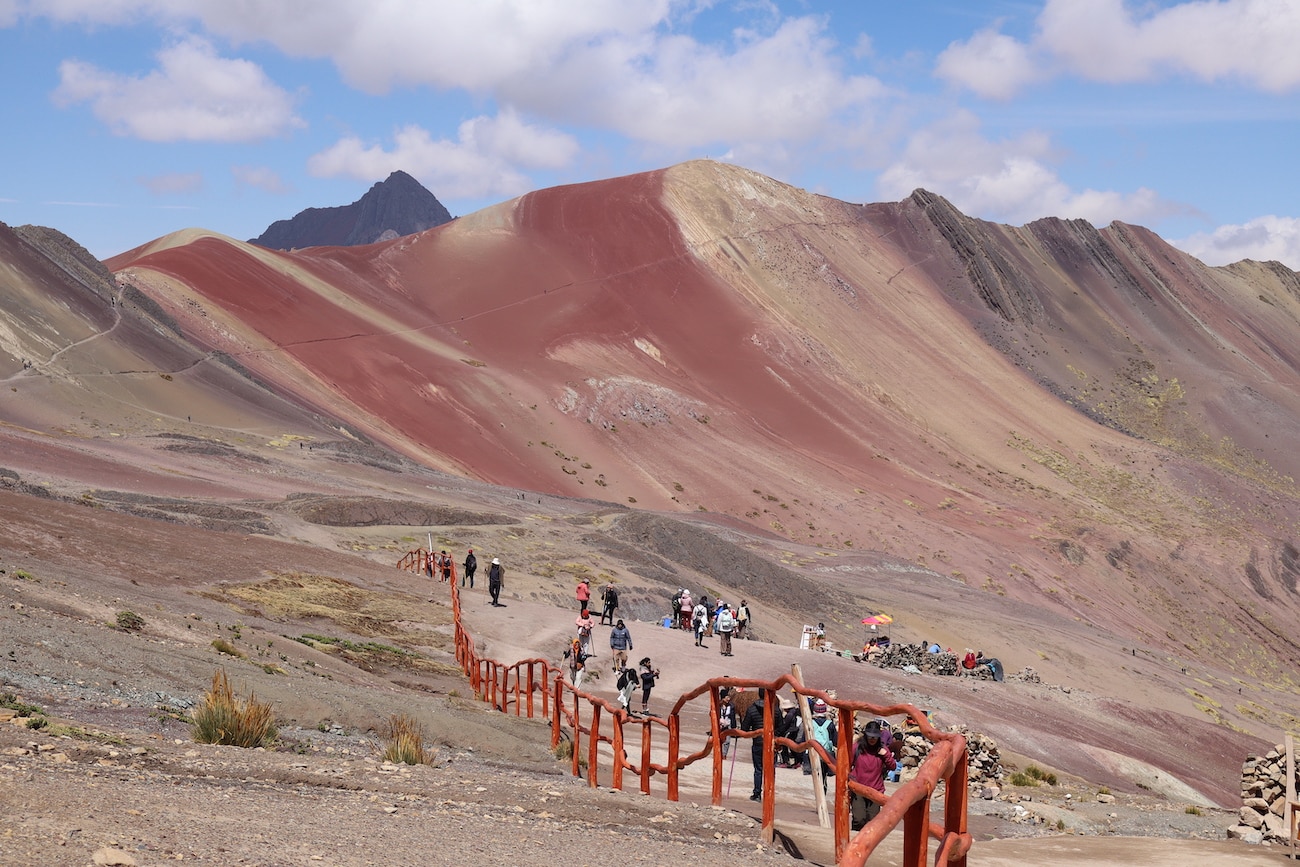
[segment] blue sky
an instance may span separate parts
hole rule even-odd
[[[396,168],[414,175],[457,216],[535,189],[658,168],[701,157],[730,161],[798,186],[853,202],[897,201],[919,186],[940,193],[969,215],[1016,225],[1047,216],[1142,224],[1213,265],[1254,257],[1300,265],[1300,0],[1201,0],[1197,2],[1126,2],[1122,0],[849,0],[458,0],[0,0],[0,65],[4,130],[0,142],[0,222],[55,226],[105,258],[183,227],[202,227],[245,240],[305,208],[348,204]]]

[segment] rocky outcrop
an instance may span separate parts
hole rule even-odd
[[[1262,757],[1250,756],[1243,765],[1241,790],[1242,804],[1238,814],[1238,823],[1227,831],[1228,837],[1256,844],[1263,842],[1287,843],[1288,831],[1284,822],[1287,791],[1285,745],[1279,744]],[[1300,763],[1293,761],[1293,767]]]
[[[329,208],[308,208],[289,220],[277,221],[251,243],[274,249],[289,250],[315,246],[356,246],[409,235],[450,222],[452,217],[435,196],[404,171],[395,171],[384,181],[376,184],[359,200],[349,205]]]

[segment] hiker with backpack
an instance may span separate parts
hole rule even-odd
[[[477,559],[472,548],[470,548],[463,564],[463,573],[461,577],[461,586],[465,588],[467,580],[469,589],[473,590],[475,573],[477,568]]]
[[[838,739],[837,723],[828,715],[828,706],[823,699],[815,699],[812,708],[812,738],[826,751],[828,759],[822,761],[822,780],[824,793],[828,792],[828,778],[834,776]],[[804,753],[803,771],[807,775],[812,774],[811,749]]]
[[[748,639],[751,637],[749,633],[751,625],[751,615],[748,607],[747,600],[742,599],[740,604],[736,611],[736,629],[735,638]]]
[[[731,609],[726,606],[725,602],[720,602],[716,622],[717,631],[720,637],[720,653],[724,656],[732,656],[732,636],[736,625],[736,621]]]
[[[503,584],[504,569],[500,562],[499,558],[493,558],[488,573],[489,582],[490,604],[497,608],[501,606],[499,599]]]

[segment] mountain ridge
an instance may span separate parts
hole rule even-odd
[[[1149,691],[1151,738],[1172,720],[1203,720],[1260,738],[1300,717],[1293,671],[1300,649],[1281,624],[1296,617],[1300,398],[1296,393],[1297,274],[1267,263],[1208,268],[1140,227],[1050,219],[1015,228],[975,221],[923,190],[898,203],[852,204],[805,192],[739,167],[696,161],[640,175],[538,191],[418,234],[364,247],[275,252],[197,230],[159,239],[108,261],[122,299],[138,292],[174,323],[175,341],[158,344],[155,312],[129,304],[66,321],[58,356],[20,305],[5,308],[5,353],[42,359],[37,370],[8,377],[25,398],[0,400],[0,436],[14,472],[65,481],[74,495],[86,482],[187,496],[273,499],[303,492],[297,467],[354,449],[377,456],[387,448],[444,477],[421,484],[437,493],[467,481],[504,488],[541,515],[561,503],[587,503],[593,529],[615,521],[629,533],[570,557],[621,558],[622,544],[662,532],[624,514],[658,513],[703,530],[675,534],[673,544],[698,549],[708,536],[735,539],[758,555],[715,564],[698,556],[638,580],[682,586],[711,581],[780,611],[778,631],[822,619],[847,642],[860,640],[859,612],[892,610],[915,638],[994,649],[1012,671],[1029,664],[1057,682],[1104,697],[1126,683]],[[149,438],[165,431],[212,442],[162,454]],[[754,563],[779,562],[801,578],[764,576]],[[342,477],[309,484],[318,494],[347,487]],[[541,552],[526,570],[548,575]],[[405,465],[375,458],[377,474]],[[366,481],[388,491],[398,476]]]
[[[393,171],[384,181],[377,182],[357,201],[345,206],[305,209],[290,219],[276,221],[250,243],[278,250],[289,250],[317,246],[352,246],[369,244],[417,233],[451,221],[451,215],[435,196],[406,172]]]

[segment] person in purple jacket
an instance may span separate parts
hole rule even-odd
[[[884,794],[884,775],[896,767],[896,762],[890,750],[882,742],[882,730],[879,721],[873,720],[867,724],[854,749],[850,773],[850,780]],[[856,792],[851,792],[852,829],[857,832],[879,813],[881,805]]]

